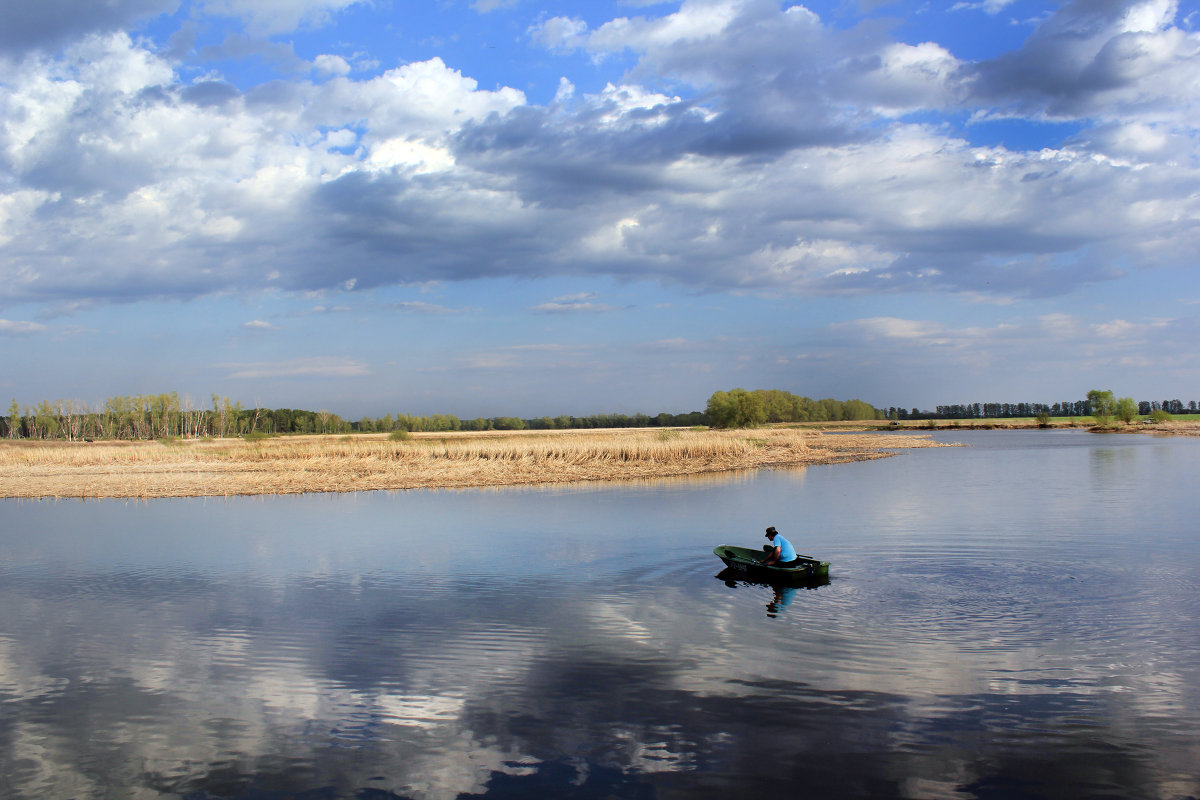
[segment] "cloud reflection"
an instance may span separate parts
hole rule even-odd
[[[88,603],[62,591],[55,577],[7,575],[1,591],[5,637],[0,639],[0,688],[6,711],[0,724],[0,766],[13,796],[102,797],[114,787],[197,797],[308,796],[358,796],[369,789],[393,797],[637,796],[675,791],[694,796],[725,796],[737,786],[773,793],[802,779],[807,791],[841,797],[978,796],[1031,782],[1050,796],[1071,797],[1154,786],[1187,787],[1170,768],[1187,754],[1160,723],[1153,748],[1134,735],[1153,711],[1111,693],[1088,691],[1102,676],[1076,673],[1060,687],[1011,691],[1016,684],[947,692],[952,675],[987,672],[936,643],[878,642],[877,664],[905,665],[874,683],[808,656],[816,592],[794,601],[787,616],[764,625],[759,601],[718,605],[707,591],[716,581],[613,589],[565,584],[523,593],[515,586],[457,584],[448,594],[381,580],[360,580],[354,585],[295,579],[271,590],[192,575],[174,582],[126,580],[115,574],[84,576],[97,590]],[[1194,690],[1162,686],[1171,698]],[[1013,661],[1039,658],[1017,651]]]

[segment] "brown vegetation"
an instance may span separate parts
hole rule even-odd
[[[937,445],[921,436],[885,436],[874,433],[827,435],[811,430],[781,429],[722,431],[663,429],[625,429],[621,430],[444,434],[415,434],[405,441],[392,441],[384,435],[308,436],[254,440],[227,439],[76,443],[0,442],[0,497],[146,498],[500,486],[681,476],[774,466],[827,464],[884,457],[897,449]]]

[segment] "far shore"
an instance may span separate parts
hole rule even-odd
[[[799,428],[827,431],[894,431],[918,432],[970,430],[1078,430],[1104,434],[1139,434],[1161,436],[1200,436],[1200,415],[1189,415],[1162,422],[1136,420],[1127,424],[1118,421],[1106,427],[1099,427],[1093,417],[1052,418],[1047,424],[1040,424],[1035,418],[902,420],[896,422],[884,420],[806,423],[795,423]]]
[[[716,431],[697,429],[626,429],[457,433],[416,433],[401,441],[379,434],[289,436],[255,439],[65,442],[0,441],[0,498],[163,498],[442,488],[492,487],[651,479],[710,474],[767,467],[801,467],[882,458],[907,448],[941,446],[923,434],[898,436],[868,430],[830,435],[819,430],[794,427],[770,427],[750,430]]]

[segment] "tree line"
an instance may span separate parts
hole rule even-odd
[[[561,415],[553,417],[519,418],[509,416],[467,419],[461,419],[454,415],[442,414],[415,416],[405,414],[387,415],[381,418],[364,417],[352,425],[354,430],[365,432],[386,432],[400,430],[415,432],[479,431],[496,430],[537,430],[615,428],[668,427],[707,425],[707,420],[703,412],[696,411],[684,413],[672,413],[664,412],[651,416],[641,413],[631,415],[623,414],[596,414],[584,416]]]
[[[1023,402],[1013,403],[973,403],[938,405],[935,411],[889,407],[886,418],[894,420],[1034,418],[1044,415],[1051,417],[1094,417],[1099,409],[1102,413],[1107,407],[1097,403],[1097,398],[1090,391],[1088,399],[1056,402],[1051,404]],[[1135,401],[1130,398],[1120,398],[1133,404],[1136,415],[1149,416],[1159,411],[1174,415],[1193,414],[1198,413],[1198,404],[1195,400],[1185,403],[1177,399],[1157,401]]]
[[[564,415],[523,418],[505,416],[462,419],[452,414],[412,415],[402,413],[348,420],[328,410],[245,408],[241,403],[213,394],[210,406],[201,407],[176,392],[112,397],[94,409],[76,401],[43,401],[33,406],[21,406],[14,398],[5,416],[0,416],[0,437],[11,439],[55,439],[68,440],[197,438],[254,435],[419,432],[709,426],[719,428],[750,427],[769,423],[871,420],[987,419],[1022,417],[1113,417],[1127,421],[1133,417],[1199,413],[1197,401],[1164,400],[1136,402],[1129,398],[1117,398],[1109,391],[1092,390],[1085,399],[1052,403],[971,403],[938,405],[935,412],[892,407],[882,411],[860,400],[813,399],[781,390],[734,390],[713,392],[704,410],[681,413]]]
[[[526,419],[508,416],[466,419],[447,414],[417,416],[401,413],[351,421],[327,410],[245,408],[241,403],[212,394],[210,407],[202,407],[173,393],[111,397],[100,406],[91,408],[78,401],[44,401],[32,406],[11,402],[6,416],[0,416],[0,437],[11,439],[67,440],[72,441],[111,439],[136,440],[296,434],[345,434],[357,432],[430,432],[629,427],[664,427],[708,425],[704,412],[644,414],[598,414],[583,416],[545,416]]]
[[[78,401],[43,401],[33,406],[22,406],[13,399],[6,416],[0,417],[0,436],[11,439],[64,439],[69,441],[107,439],[139,440],[144,439],[190,438],[235,436],[261,430],[274,415],[308,415],[305,426],[312,432],[319,424],[336,428],[339,419],[328,412],[292,412],[288,410],[245,409],[241,403],[212,394],[212,408],[198,406],[189,398],[180,398],[176,392],[112,397],[98,407],[91,408]]]
[[[860,400],[839,401],[831,399],[815,400],[780,390],[747,390],[738,388],[730,391],[717,391],[709,398],[706,408],[707,425],[719,428],[752,427],[767,423],[792,422],[814,422],[882,419],[884,415],[882,411]]]

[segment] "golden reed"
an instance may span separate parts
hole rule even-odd
[[[600,431],[551,431],[415,434],[405,441],[390,440],[386,435],[306,436],[250,440],[233,439],[74,443],[0,442],[0,497],[146,498],[338,492],[424,488],[455,488],[637,479],[714,473],[768,466],[825,464],[882,457],[897,449],[937,445],[926,437],[884,435],[869,433],[831,435],[795,429],[708,431],[668,429],[617,429]]]

